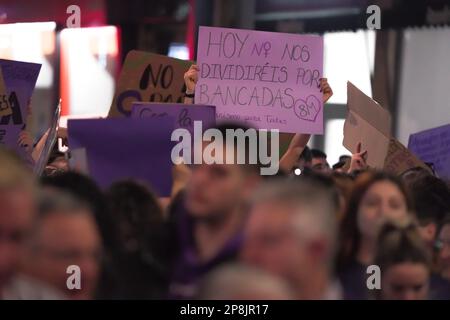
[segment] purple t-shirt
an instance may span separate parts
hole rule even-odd
[[[175,261],[169,289],[169,299],[191,299],[195,297],[198,285],[203,276],[219,265],[235,260],[241,247],[243,236],[240,230],[234,236],[229,239],[216,256],[208,261],[200,261],[196,251],[195,243],[193,237],[193,224],[194,222],[184,205],[184,198],[173,208],[173,213],[176,219],[180,252]]]

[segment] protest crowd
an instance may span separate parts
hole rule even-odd
[[[148,145],[139,145],[155,157],[140,164],[127,162],[128,149],[120,150],[122,161],[103,171],[103,175],[116,177],[106,183],[94,173],[110,165],[104,161],[84,172],[81,167],[79,146],[98,135],[107,139],[93,151],[88,149],[87,162],[94,153],[101,159],[111,154],[109,148],[133,143],[136,137],[123,132],[102,136],[108,129],[100,126],[104,119],[97,119],[95,130],[85,131],[82,120],[75,120],[67,129],[56,125],[36,141],[21,132],[18,140],[26,156],[6,145],[0,147],[0,299],[152,299],[351,300],[450,300],[450,181],[436,173],[431,165],[416,158],[413,164],[395,172],[370,161],[377,156],[361,135],[346,132],[352,155],[342,155],[338,163],[329,163],[323,150],[307,147],[313,131],[292,131],[288,147],[277,155],[278,170],[275,174],[261,175],[261,168],[270,165],[259,158],[251,163],[252,152],[275,150],[267,146],[271,137],[260,133],[258,141],[244,140],[243,144],[228,140],[212,151],[215,162],[185,163],[182,158],[172,162],[168,156],[159,157],[164,144],[169,144],[171,130]],[[183,87],[183,108],[196,111],[202,64],[198,62],[187,67],[176,82]],[[315,94],[305,105],[311,110],[318,106],[332,108],[326,104],[333,94],[332,85],[323,74],[308,84]],[[245,131],[254,127],[247,122],[228,118],[224,121],[203,122],[203,131],[209,128],[225,135],[229,129]],[[151,122],[136,122],[136,135],[140,134],[140,126],[169,126],[169,121],[153,116]],[[158,171],[151,181],[127,174],[134,168]],[[293,104],[284,110],[302,121],[308,117],[293,98]],[[191,149],[205,153],[214,138],[210,137]],[[349,110],[353,110],[350,101],[358,92],[349,84]],[[3,69],[4,85],[8,90],[7,73]],[[61,143],[69,148],[65,153],[60,150]],[[238,161],[238,154],[245,154],[244,161]],[[111,114],[124,111],[117,107]]]

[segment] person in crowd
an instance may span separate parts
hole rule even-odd
[[[415,209],[420,226],[419,229],[422,237],[427,245],[427,246],[431,254],[434,248],[441,222],[447,212],[450,212],[450,189],[443,180],[431,175],[425,175],[420,178],[416,179],[409,185],[409,189],[413,200],[414,198]]]
[[[295,169],[299,169],[301,174],[306,172],[306,173],[312,170],[311,168],[312,164],[312,157],[311,150],[306,144],[300,155],[297,162],[294,167]],[[294,139],[296,138],[295,136]]]
[[[347,163],[348,162],[341,161],[336,163],[332,166],[332,168],[333,172],[337,172],[341,173],[346,172],[345,167]]]
[[[327,161],[327,157],[326,153],[321,150],[317,149],[311,149],[311,153],[312,157],[311,166],[312,170],[327,174],[330,172],[330,167],[328,162]]]
[[[212,271],[201,281],[197,298],[200,300],[291,300],[295,298],[291,288],[283,279],[274,275],[268,273],[258,268],[253,267],[240,263],[233,263],[220,266]]]
[[[42,193],[37,215],[30,230],[30,236],[27,241],[22,270],[26,274],[43,282],[57,289],[71,299],[94,299],[100,271],[100,262],[102,250],[102,243],[93,212],[89,205],[63,192],[54,190]],[[70,279],[71,275],[75,278]]]
[[[116,224],[115,228],[118,232],[118,246],[112,254],[115,276],[115,288],[105,288],[100,295],[102,298],[147,299],[163,298],[167,288],[168,274],[167,276],[168,260],[166,226],[161,208],[155,195],[144,185],[132,180],[123,180],[115,183],[107,190],[106,197],[112,221]]]
[[[331,176],[337,189],[339,196],[339,200],[338,221],[342,221],[346,213],[348,204],[353,190],[354,181],[350,175],[345,173],[339,172],[334,171]]]
[[[64,172],[69,171],[69,163],[66,157],[65,153],[59,151],[58,146],[59,145],[55,144],[51,152],[43,173],[44,176],[49,176]]]
[[[344,162],[344,163],[348,161],[350,161],[351,157],[350,155],[342,155],[339,157],[339,161],[337,162]]]
[[[428,170],[422,167],[414,167],[407,170],[400,175],[400,176],[404,183],[408,186],[413,183],[417,180],[419,180],[424,177],[429,175],[433,175],[431,170],[432,169]]]
[[[449,281],[450,281],[450,211],[442,221],[437,241],[437,246],[439,250],[439,270],[442,277]]]
[[[411,214],[413,209],[412,203],[405,187],[397,177],[382,172],[368,171],[359,175],[356,179],[346,213],[341,226],[341,246],[338,258],[338,268],[339,276],[343,286],[346,299],[368,299],[368,293],[366,285],[367,276],[366,268],[373,263],[375,253],[377,236],[381,227],[386,221],[403,219]]]
[[[36,186],[31,172],[23,161],[15,154],[0,146],[0,299],[56,299],[64,297],[57,292],[39,282],[20,273],[20,267],[27,241],[36,211]]]
[[[228,152],[238,153],[239,144],[229,144],[227,140],[223,147],[223,151],[215,156],[224,159],[223,164],[218,163],[209,165],[204,163],[194,167],[185,190],[179,193],[172,203],[170,209],[169,218],[174,224],[179,249],[174,261],[174,267],[169,294],[173,298],[187,298],[195,296],[199,279],[214,267],[222,263],[234,260],[240,248],[244,221],[244,206],[253,189],[261,182],[260,165],[247,164],[243,165],[235,163],[227,164],[225,160]],[[226,129],[248,129],[244,127],[232,124],[223,124],[216,127],[225,137]],[[249,145],[241,146],[247,149]]]
[[[450,282],[448,281],[439,274],[439,253],[436,247],[436,243],[440,227],[445,214],[450,211],[450,190],[444,181],[430,174],[426,174],[421,176],[417,176],[414,180],[410,180],[408,185],[414,204],[419,226],[418,228],[420,235],[424,241],[429,254],[432,258],[432,266],[430,278],[430,297],[433,299],[450,299]]]
[[[47,188],[55,189],[64,191],[80,199],[90,205],[93,211],[104,242],[104,246],[107,251],[111,251],[118,246],[117,231],[114,226],[111,216],[108,212],[106,200],[104,195],[93,179],[75,171],[68,171],[66,172],[58,172],[57,174],[50,176],[45,176],[40,179],[40,182],[44,189]]]
[[[377,244],[377,248],[374,260],[374,264],[380,268],[381,274],[380,288],[374,292],[377,298],[383,300],[424,300],[429,298],[430,287],[431,257],[427,248],[421,237],[415,224],[407,220],[394,223],[386,223],[380,231]]]
[[[300,177],[297,179],[268,181],[263,184],[253,197],[245,230],[244,243],[241,254],[242,261],[250,265],[261,268],[266,271],[281,277],[291,285],[296,299],[341,299],[341,289],[333,274],[337,235],[336,213],[338,206],[337,194],[319,180],[308,177]]]

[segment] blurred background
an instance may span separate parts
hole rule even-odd
[[[42,63],[42,68],[32,100],[33,120],[33,134],[38,137],[48,128],[52,113],[60,96],[63,100],[63,116],[106,116],[114,94],[115,80],[120,70],[122,61],[129,50],[136,49],[163,54],[178,58],[195,60],[196,36],[199,25],[241,28],[278,32],[319,34],[324,36],[325,49],[324,60],[324,73],[333,89],[334,95],[325,109],[325,135],[312,138],[310,145],[325,150],[329,163],[335,163],[340,155],[349,153],[342,145],[342,131],[346,110],[346,82],[350,81],[393,113],[393,135],[407,145],[409,134],[448,123],[450,118],[450,99],[448,95],[450,79],[450,0],[444,0],[255,0],[86,0],[82,1],[48,0],[33,1],[25,0],[0,0],[0,58]],[[377,4],[382,9],[380,30],[367,30],[367,6]],[[67,28],[67,21],[73,12],[66,9],[75,4],[81,9],[80,28]]]

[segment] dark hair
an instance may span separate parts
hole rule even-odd
[[[47,176],[41,177],[40,181],[41,185],[55,188],[66,192],[89,204],[93,211],[106,249],[109,250],[117,245],[116,231],[113,226],[114,225],[107,210],[105,199],[103,193],[92,179],[84,175],[74,171],[68,171],[66,172],[59,172],[51,176]]]
[[[444,181],[436,177],[430,175],[426,175],[421,178],[414,181],[409,187],[413,200],[414,198],[416,212],[419,222],[423,225],[430,223],[434,223],[439,226],[446,213],[450,211],[450,190]]]
[[[344,161],[340,161],[336,163],[332,166],[333,171],[334,170],[336,170],[341,168],[345,166],[346,162]]]
[[[325,154],[322,150],[316,149],[311,149],[311,152],[312,158],[327,158],[326,152]]]
[[[303,160],[305,162],[311,162],[312,160],[312,156],[311,149],[307,146],[305,146],[304,150],[302,152],[299,157],[299,160]]]
[[[123,180],[115,183],[107,190],[106,197],[110,215],[117,231],[121,225],[128,226],[133,236],[138,240],[141,247],[145,247],[149,239],[161,226],[164,220],[162,210],[159,205],[158,200],[154,193],[149,190],[146,186],[132,180]]]
[[[338,212],[339,208],[339,195],[337,187],[335,182],[331,176],[322,174],[311,170],[304,170],[301,175],[293,177],[309,184],[319,186],[327,190],[331,197],[336,213]]]
[[[256,132],[257,142],[255,147],[256,151],[256,155],[259,155],[259,150],[261,147],[260,142],[264,143],[270,146],[270,136],[268,133],[267,137],[268,137],[266,141],[261,141],[260,136],[260,132],[256,129],[249,126],[243,123],[230,121],[224,121],[212,127],[220,132],[224,138],[228,130],[237,131],[241,130],[245,132],[248,130],[255,130]],[[254,173],[259,174],[261,167],[263,167],[258,156],[256,158],[256,163],[252,164],[250,162],[250,156],[249,152],[250,148],[250,143],[249,139],[245,139],[245,143],[244,150],[240,150],[245,152],[245,163],[242,167],[246,173]],[[237,146],[236,142],[237,138],[235,137],[233,142],[234,146]],[[266,150],[270,150],[270,147],[266,149]],[[229,141],[224,141],[227,143]]]
[[[408,211],[411,212],[413,208],[409,195],[405,187],[402,183],[400,179],[393,175],[384,172],[374,171],[367,171],[362,173],[356,178],[351,196],[347,207],[347,211],[341,225],[341,246],[338,258],[338,268],[344,268],[355,259],[357,252],[358,252],[361,239],[361,235],[358,229],[357,220],[358,212],[361,201],[369,188],[375,183],[383,181],[388,181],[394,184],[400,190],[404,197]]]
[[[349,159],[351,159],[351,156],[349,155],[341,155],[339,158],[339,162],[344,162],[344,163]]]
[[[427,249],[418,231],[416,224],[410,222],[403,226],[392,222],[387,222],[382,227],[378,236],[377,245],[377,249],[374,262],[377,265],[383,270],[393,265],[406,262],[413,262],[422,263],[430,267],[431,265],[431,258]]]
[[[48,159],[47,164],[51,164],[53,162],[58,158],[61,157],[65,157],[65,155],[64,153],[59,151],[58,145],[56,142],[51,151]]]
[[[431,256],[425,245],[419,233],[416,225],[411,222],[403,226],[390,222],[384,224],[380,231],[377,242],[377,248],[375,256],[374,263],[376,265],[385,273],[387,269],[398,264],[407,263],[421,264],[425,266],[430,273],[431,271]],[[380,299],[381,293],[377,289],[376,296]]]

